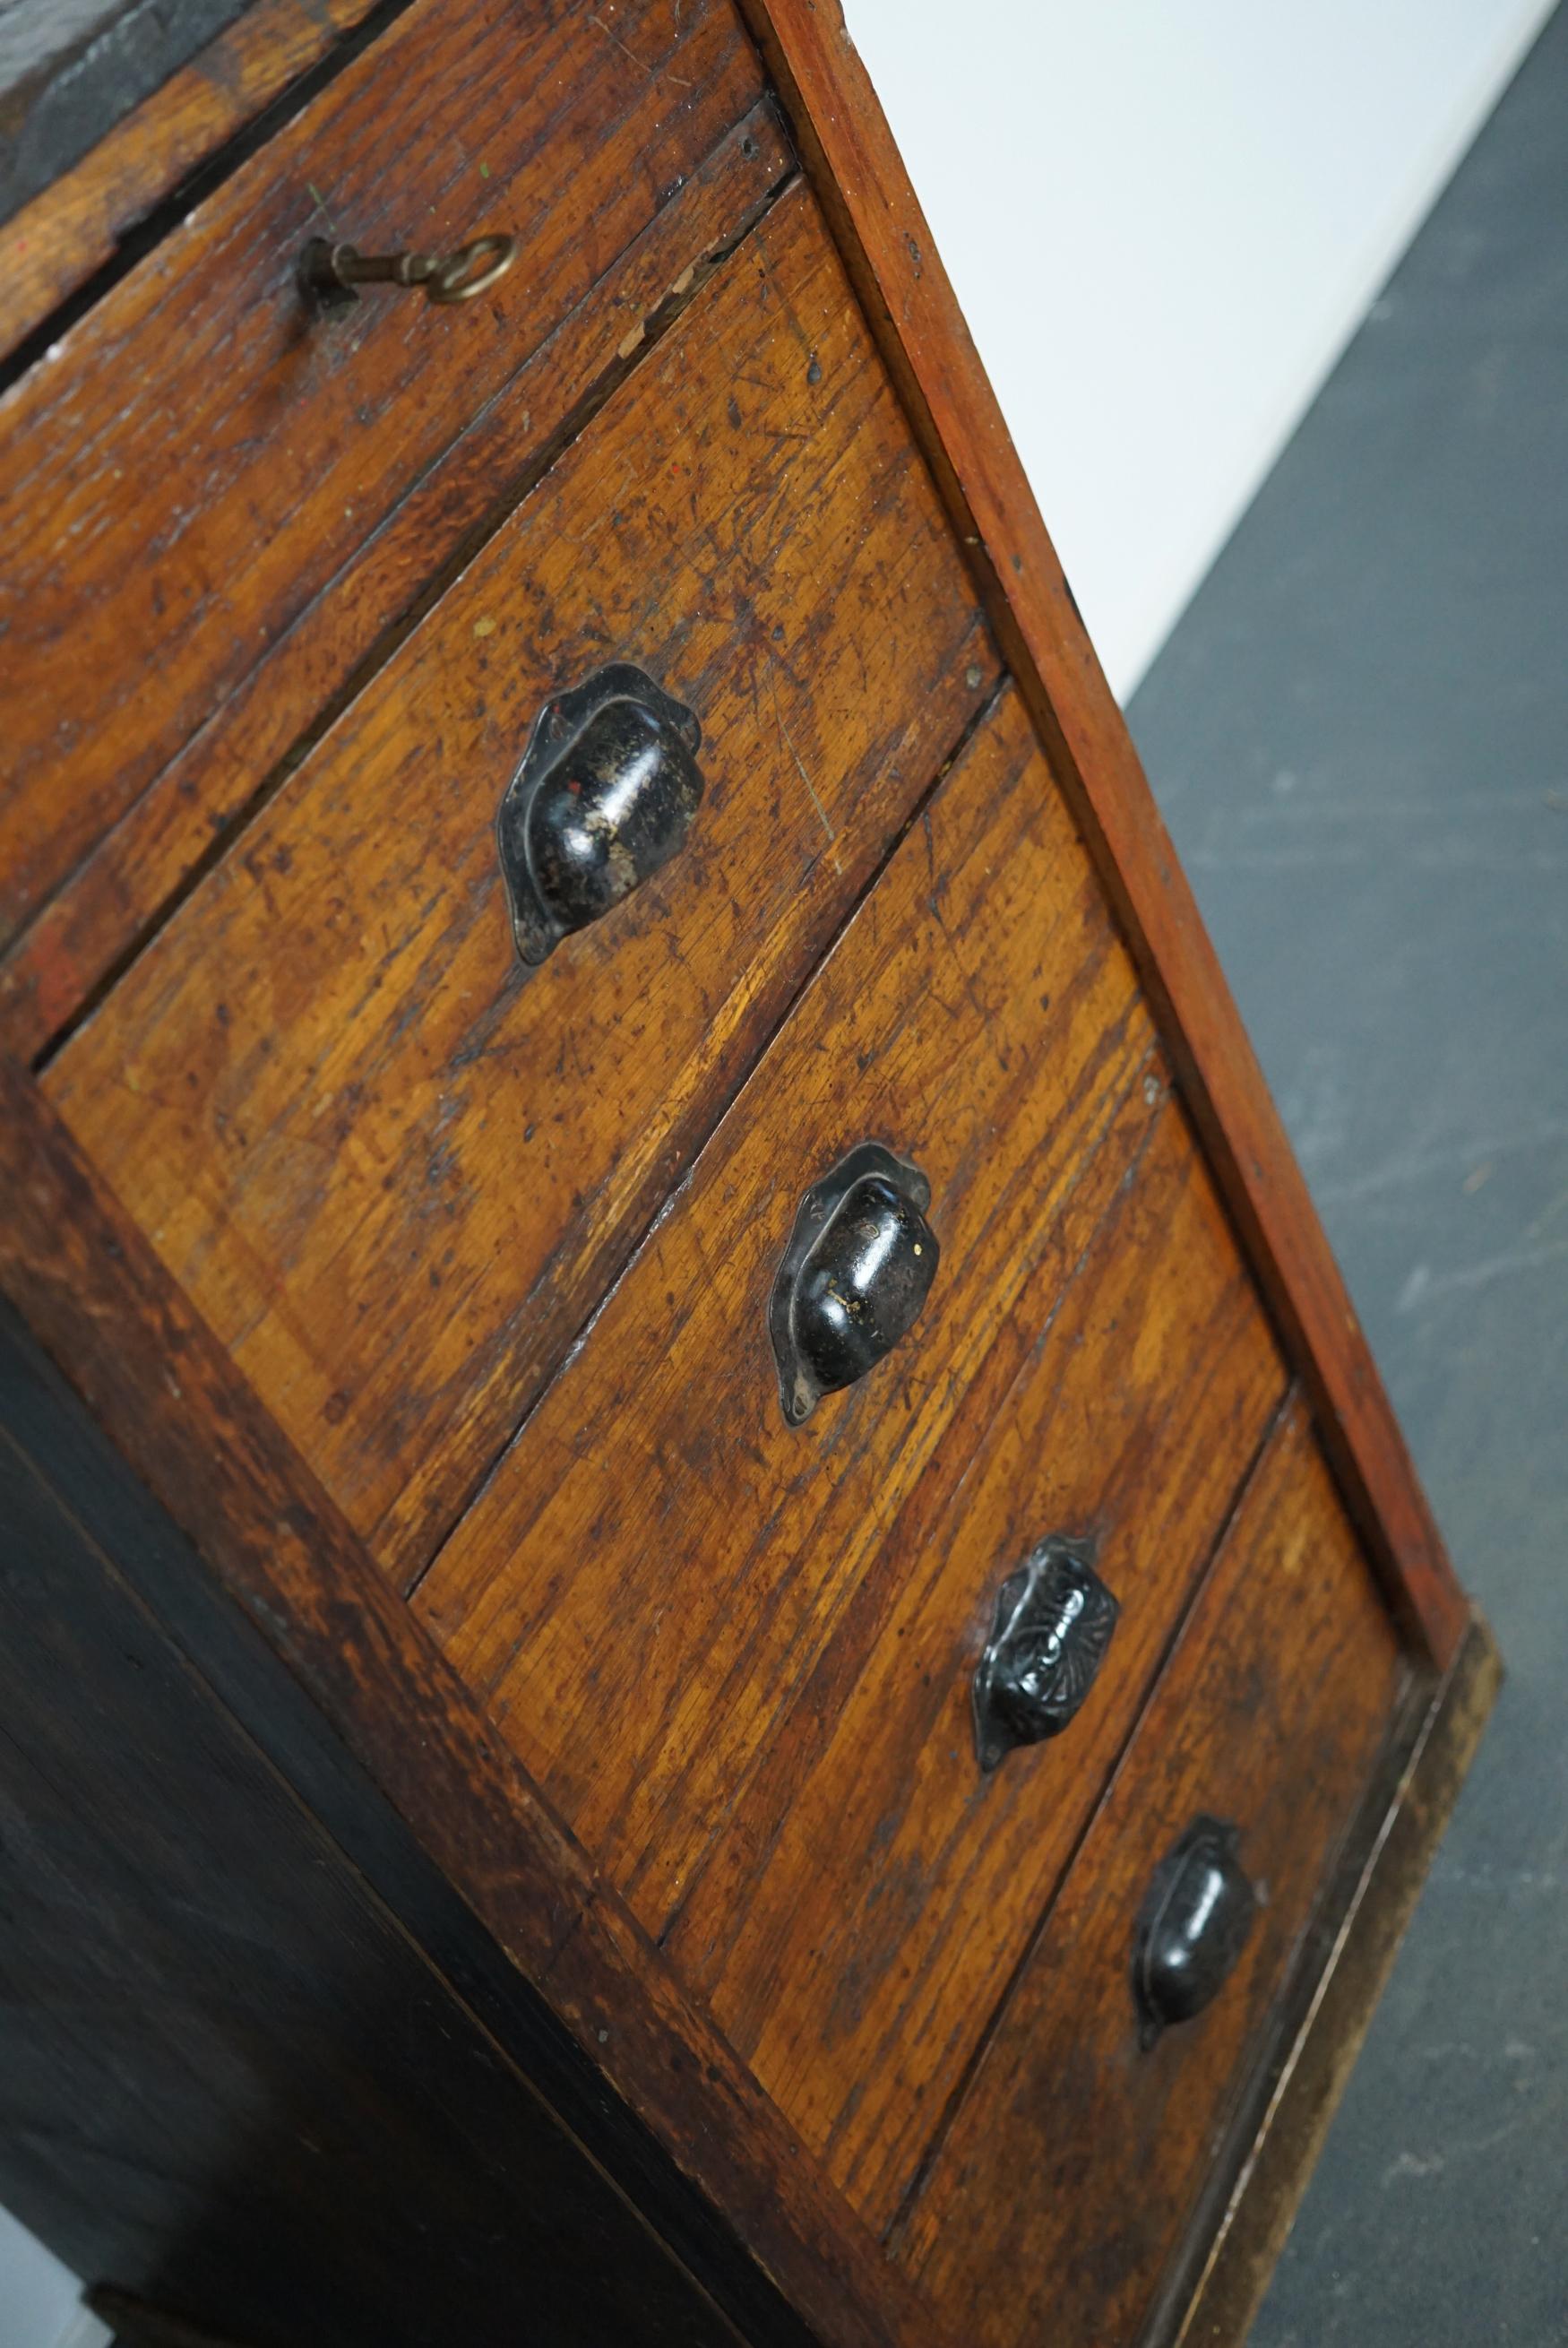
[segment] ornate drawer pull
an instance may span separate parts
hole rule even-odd
[[[1167,2026],[1194,2018],[1211,2003],[1236,1965],[1261,1900],[1236,1858],[1239,1828],[1206,1815],[1199,1815],[1156,1869],[1134,1931],[1133,1984],[1143,2047],[1151,2048]]]
[[[784,1416],[792,1426],[804,1422],[825,1394],[846,1387],[866,1375],[907,1334],[925,1303],[939,1261],[938,1242],[923,1217],[930,1197],[929,1181],[912,1164],[878,1144],[866,1141],[853,1149],[804,1195],[773,1290],[769,1323]]]
[[[527,964],[541,963],[564,936],[595,921],[636,889],[680,850],[705,788],[696,759],[702,731],[694,715],[633,664],[620,663],[601,668],[581,685],[547,703],[535,721],[523,757],[501,800],[497,827],[497,848],[518,954]]]
[[[497,283],[512,266],[518,248],[513,235],[490,232],[471,241],[444,257],[412,252],[379,256],[363,255],[354,245],[317,237],[308,242],[300,259],[300,279],[308,299],[321,312],[338,312],[359,301],[359,288],[366,283],[423,289],[430,302],[448,306],[468,301]]]
[[[989,1772],[1014,1748],[1058,1735],[1071,1724],[1090,1693],[1111,1641],[1120,1611],[1118,1601],[1093,1569],[1088,1549],[1055,1535],[1038,1545],[1021,1568],[1005,1581],[998,1595],[994,1631],[976,1669],[972,1689],[977,1750],[981,1769]]]

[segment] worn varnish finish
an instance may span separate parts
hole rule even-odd
[[[738,0],[784,98],[808,171],[827,209],[845,263],[977,573],[1005,652],[1059,767],[1112,901],[1123,920],[1190,1104],[1254,1265],[1320,1416],[1323,1435],[1355,1518],[1400,1613],[1440,1667],[1452,1659],[1471,1615],[1287,1139],[1121,716],[1101,670],[883,114],[845,26],[839,0]]]
[[[1054,1238],[997,1342],[1016,1376],[976,1456],[948,1437],[886,1538],[886,1563],[863,1584],[790,1718],[782,1747],[737,1809],[665,1945],[776,2102],[874,2224],[887,2222],[1050,1897],[1137,1713],[1286,1385],[1284,1370],[1205,1171],[1155,1063],[1136,1078],[1118,1114],[1127,1139],[1102,1145],[1069,1195]],[[1001,1581],[1047,1532],[1087,1539],[1122,1612],[1085,1709],[1061,1739],[1012,1756],[984,1777],[975,1756],[969,1686]]]
[[[526,43],[510,0],[472,0],[456,37],[444,0],[418,0],[405,15],[99,303],[0,407],[0,430],[18,455],[0,493],[5,664],[0,699],[8,777],[0,808],[0,938],[10,933],[186,745],[205,732],[205,751],[181,778],[199,823],[232,808],[232,778],[209,808],[202,778],[240,748],[211,730],[216,714],[490,396],[496,396],[761,94],[756,60],[726,0],[626,0],[613,37],[586,40],[576,7],[532,11]],[[363,303],[347,322],[309,324],[293,275],[305,239],[326,230],[373,250],[400,250],[415,236],[443,250],[495,226],[518,235],[518,263],[481,302],[443,313],[415,295]],[[483,485],[456,530],[478,518],[497,485]],[[603,355],[638,322],[618,319]]]
[[[209,1567],[219,1590],[268,1641],[423,1847],[601,2074],[832,2348],[937,2348],[919,2294],[876,2252],[873,2237],[799,2151],[798,2141],[481,1716],[463,1684],[418,1626],[135,1227],[116,1207],[32,1083],[0,1056],[0,1287]]]
[[[1126,1162],[1136,1138],[1117,1106],[1148,1066],[1150,1024],[1071,827],[1015,696],[1008,695],[953,769],[804,996],[732,1114],[416,1593],[415,1604],[536,1778],[651,1930],[660,1931],[770,1747],[846,1604],[866,1583],[909,1570],[885,1534],[938,1446],[952,1476],[1007,1390],[1007,1348],[991,1363],[1080,1181],[1114,1183],[1097,1160],[1110,1137]],[[927,1177],[943,1265],[918,1322],[891,1357],[797,1427],[784,1423],[766,1321],[771,1287],[804,1190],[866,1138],[909,1156]]]
[[[220,34],[131,113],[112,125],[71,168],[62,171],[0,227],[0,356],[8,352],[113,254],[119,239],[163,197],[369,15],[377,0],[260,0]]]
[[[417,1570],[747,1065],[992,678],[991,653],[873,351],[857,323],[809,196],[789,195],[694,304],[679,341],[653,355],[468,572],[48,1072],[49,1091],[260,1394],[398,1581]],[[631,657],[699,713],[708,793],[681,858],[531,975],[517,966],[496,856],[493,817],[540,702],[610,656]]]
[[[214,851],[215,840],[264,787],[297,764],[325,716],[390,654],[434,593],[432,565],[455,563],[499,524],[548,464],[570,428],[581,427],[634,365],[647,340],[667,327],[714,258],[740,239],[792,167],[775,111],[764,99],[731,131],[471,421],[281,638],[260,649],[256,664],[211,717],[78,866],[0,963],[0,1033],[18,1056],[40,1052]]]
[[[1307,1414],[1298,1404],[1270,1444],[1164,1674],[913,2206],[895,2230],[896,2254],[917,2273],[953,2331],[982,2348],[1016,2348],[1044,2336],[1069,2348],[1133,2337],[1204,2176],[1211,2150],[1395,1715],[1405,1674],[1396,1638],[1318,1452]],[[1133,1928],[1153,1870],[1199,1811],[1238,1824],[1242,1864],[1266,1898],[1235,1971],[1206,2013],[1141,2051],[1130,1974]]]
[[[144,2013],[64,2033],[52,2066],[91,2163],[43,2148],[11,2190],[87,2263],[136,2201],[132,2291],[212,2331],[226,2274],[262,2266],[215,2128],[293,2038],[361,2211],[401,2114],[434,2157],[430,2239],[467,2256],[503,2326],[575,2335],[544,2293],[513,2318],[518,2247],[553,2229],[612,2302],[600,2329],[759,2348],[1175,2340],[1222,2226],[1279,2212],[1266,2109],[1358,1913],[1420,1806],[1411,1757],[1445,1719],[1441,1660],[1470,1621],[1102,679],[833,0],[415,1],[334,48],[359,0],[326,0],[309,35],[264,0],[212,52],[231,85],[213,105],[182,77],[90,157],[36,216],[62,288],[106,250],[110,210],[203,172],[13,394],[12,574],[26,578],[6,644],[25,776],[0,811],[0,1284],[122,1454],[113,1478],[67,1445],[44,1480],[75,1581],[15,1588],[32,1807],[51,1808],[78,1759],[107,1781],[77,1804],[84,1865],[102,1867],[127,1947],[50,1960],[56,1915],[27,1960],[46,2008],[52,1984],[119,1972]],[[493,848],[494,810],[540,702],[607,661],[633,659],[697,710],[709,787],[683,853],[526,974],[516,967]],[[786,1427],[766,1304],[804,1193],[873,1137],[916,1160],[942,1256],[928,1300],[890,1359]],[[1092,1542],[1122,1617],[1090,1700],[1065,1736],[979,1771],[968,1718],[998,1586],[1046,1532]],[[1235,1818],[1270,1898],[1235,1975],[1201,2019],[1137,2052],[1131,1936],[1151,1873],[1199,1809]],[[302,325],[291,285],[298,244],[323,226],[364,245],[515,228],[525,251],[490,299],[454,316],[374,296],[335,329]],[[320,2003],[245,2011],[268,1846],[295,1855],[273,1906],[313,1978],[334,1949],[409,2022],[401,2085],[371,2075]],[[421,2324],[431,2269],[398,2219],[330,2282],[336,2333],[392,2346]],[[319,2240],[322,2191],[263,2127],[259,2204],[278,2240]],[[223,1999],[192,1957],[236,1884],[236,1963]],[[313,57],[262,152],[213,147]],[[60,1741],[63,1673],[118,1735]],[[188,2232],[174,2200],[205,2167],[223,2226]],[[535,2095],[549,2175],[508,2147]],[[134,2091],[91,2094],[95,2037]],[[631,2209],[651,2230],[619,2270],[616,2230]],[[141,1749],[134,1663],[161,1710]]]
[[[1406,1704],[1413,1722],[1376,1774],[1292,1984],[1270,2063],[1250,2080],[1231,2141],[1225,2144],[1191,2226],[1184,2254],[1168,2271],[1149,2326],[1149,2348],[1202,2348],[1245,2341],[1297,2209],[1502,1682],[1499,1653],[1483,1622],[1475,1619],[1450,1671],[1438,1680],[1420,1674]]]

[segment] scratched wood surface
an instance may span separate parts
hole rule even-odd
[[[48,1069],[48,1092],[258,1392],[398,1581],[417,1571],[743,1074],[995,675],[994,659],[936,504],[808,195],[797,187],[702,293],[678,335],[641,367]],[[684,853],[618,911],[527,973],[514,961],[494,851],[494,812],[539,702],[609,657],[634,657],[702,713],[710,788]]]
[[[946,1440],[886,1538],[887,1561],[856,1591],[768,1762],[732,1815],[664,1941],[667,1951],[784,2113],[871,2223],[886,2225],[1067,1865],[1286,1388],[1286,1373],[1188,1128],[1153,1061],[1122,1100],[1125,1143],[1102,1148],[1070,1192],[1055,1236],[997,1342],[1016,1376],[978,1453]],[[1050,1533],[1087,1538],[1123,1612],[1090,1702],[1062,1738],[1011,1756],[988,1777],[975,1761],[969,1690],[1002,1581]]]
[[[1225,2193],[1225,2132],[1401,1683],[1399,1650],[1298,1407],[1268,1440],[1285,1376],[1186,1134],[1192,1112],[1359,1525],[1409,1632],[1441,1658],[1468,1619],[1294,1165],[833,0],[627,0],[614,10],[416,0],[393,29],[100,301],[0,409],[24,460],[7,521],[7,740],[22,764],[0,810],[0,1145],[17,1211],[0,1226],[5,1283],[145,1477],[585,2053],[583,2109],[621,2096],[820,2337],[849,2347],[1129,2337],[1186,2271]],[[688,856],[613,920],[528,977],[512,967],[489,842],[495,799],[541,697],[610,654],[638,656],[702,709],[712,788]],[[947,1257],[926,1317],[894,1363],[794,1434],[779,1419],[762,1314],[799,1190],[868,1130],[925,1164]],[[1127,1611],[1102,1685],[1068,1741],[974,1776],[965,1684],[996,1585],[1050,1514],[1093,1534]],[[1271,1901],[1226,1996],[1148,2058],[1131,2046],[1127,1936],[1150,1869],[1198,1806],[1232,1810]],[[520,227],[515,277],[469,314],[370,304],[331,342],[300,331],[289,271],[323,217],[363,243]],[[267,73],[233,49],[234,88],[169,122],[198,145],[254,105]],[[129,125],[123,190],[172,184],[176,150]],[[81,181],[83,254],[118,200],[109,156]],[[752,22],[791,118],[787,139],[735,16]],[[82,1156],[14,1057],[36,1058]]]
[[[939,2313],[978,2348],[1018,2348],[1042,2338],[1074,2348],[1133,2338],[1207,2169],[1212,2151],[1395,1713],[1405,1676],[1396,1634],[1327,1473],[1305,1410],[1297,1404],[1269,1445],[1162,1681],[924,2183],[891,2236],[897,2254],[924,2282]],[[1242,1863],[1266,1897],[1236,1969],[1206,2013],[1141,2052],[1129,1977],[1134,1922],[1153,1869],[1198,1812],[1237,1823]]]
[[[6,646],[0,705],[8,760],[0,811],[0,939],[9,934],[187,744],[208,737],[182,780],[197,827],[235,805],[231,774],[210,808],[205,779],[242,754],[211,728],[224,704],[485,403],[500,390],[761,94],[760,67],[728,0],[626,0],[611,33],[566,1],[529,11],[526,39],[511,0],[471,0],[457,36],[443,0],[417,4],[97,304],[0,404],[0,439],[13,453],[0,478],[0,617]],[[518,261],[490,295],[446,311],[407,294],[363,301],[349,320],[309,323],[293,276],[306,239],[333,233],[371,251],[451,245],[498,227],[518,235]],[[484,497],[453,518],[455,538],[484,510]],[[607,349],[635,322],[616,318]]]
[[[1297,1165],[1118,707],[1111,694],[888,126],[845,25],[841,0],[738,0],[786,107],[793,134],[959,535],[969,550],[999,642],[1049,748],[1132,946],[1192,1113],[1296,1369],[1316,1404],[1337,1478],[1404,1623],[1440,1668],[1453,1661],[1471,1616]]]
[[[645,340],[667,327],[706,268],[744,232],[792,167],[779,121],[765,99],[733,128],[473,419],[280,637],[262,648],[241,683],[74,870],[0,963],[0,1035],[19,1057],[39,1054],[190,880],[269,776],[299,762],[298,745],[396,644],[421,608],[434,600],[433,577],[500,523],[561,442],[563,417],[579,427],[636,363]]]
[[[1119,1111],[1150,1068],[1150,1024],[1091,873],[1016,697],[1008,695],[958,762],[801,1002],[757,1074],[415,1595],[415,1605],[534,1776],[651,1931],[663,1931],[713,1841],[773,1758],[778,1735],[857,1591],[910,1569],[886,1535],[938,1448],[954,1478],[1006,1393],[1013,1318],[1056,1237],[1081,1183],[1111,1188],[1136,1146],[1137,1122]],[[764,1320],[771,1284],[803,1191],[866,1137],[909,1154],[929,1178],[942,1266],[919,1323],[890,1360],[797,1428],[784,1425]]]

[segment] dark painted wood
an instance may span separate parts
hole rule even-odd
[[[477,1713],[467,1694],[275,1427],[137,1230],[111,1205],[27,1076],[0,1061],[0,1183],[10,1210],[0,1224],[0,1286],[134,1469],[202,1555],[208,1572],[284,1662],[435,1866],[456,1886],[512,1964],[537,1989],[605,2083],[635,2113],[822,2340],[833,2348],[921,2348],[937,2339],[917,2293],[880,2254],[872,2237],[801,2153],[798,2142]]]
[[[1161,2276],[1208,2177],[1224,2126],[1267,2040],[1270,2013],[1398,1717],[1409,1671],[1299,1403],[1273,1437],[1107,1795],[936,2154],[892,2232],[897,2255],[919,2275],[953,2328],[979,2348],[1020,2348],[1045,2335],[1069,2348],[1138,2337]],[[1134,1933],[1154,1870],[1202,1813],[1240,1828],[1240,1860],[1262,1902],[1236,1967],[1208,2010],[1145,2045],[1132,1985]]]
[[[46,1468],[86,1540],[105,1555],[167,1642],[268,1762],[440,1977],[469,2010],[594,2163],[640,2209],[679,2260],[703,2283],[749,2343],[804,2348],[805,2331],[723,2219],[678,2170],[666,2149],[609,2088],[602,2072],[481,1924],[456,1883],[431,1859],[273,1650],[223,1595],[196,1551],[117,1455],[12,1313],[0,1303],[0,1424],[15,1447]]]
[[[1173,1066],[1358,1523],[1412,1637],[1445,1654],[1469,1621],[1128,747],[832,0],[749,0],[872,340],[720,1],[543,15],[428,0],[323,88],[70,328],[53,387],[34,372],[8,411],[50,433],[87,416],[112,468],[125,407],[163,395],[174,436],[137,440],[171,550],[132,494],[19,510],[39,618],[68,634],[44,734],[66,713],[85,741],[46,741],[3,878],[23,924],[1,991],[13,1054],[39,1059],[97,1164],[36,1089],[0,1066],[0,1275],[71,1384],[193,1544],[115,1570],[278,1774],[272,1792],[749,2340],[849,2348],[1001,2338],[1008,2305],[1098,2343],[1163,2293],[1168,2330],[1250,2141],[1249,2098],[1325,1952],[1300,1938],[1335,1838],[1373,1768],[1400,1659],[1302,1419],[1271,1457],[1156,1676],[1283,1373],[1167,1095]],[[703,647],[740,774],[767,742],[769,792],[718,804],[706,930],[684,930],[662,965],[630,908],[636,953],[559,950],[553,1061],[528,1018],[465,1078],[527,1138],[582,1077],[568,1043],[600,1039],[601,1107],[546,1182],[482,1138],[449,1183],[428,998],[453,922],[485,1003],[495,894],[454,767],[527,702],[518,659]],[[1011,1547],[1051,1493],[1117,1539],[1090,1435],[1119,1423],[1166,1540],[1080,1780],[1037,1835],[1030,1796],[1071,1747],[1015,1755],[986,1790],[987,1935],[965,1934],[969,1813],[948,1779],[987,1586],[967,1613],[968,1540]],[[395,309],[292,406],[299,350],[245,376],[279,310],[301,158],[391,224],[416,181],[458,234],[476,139],[538,196],[547,318],[501,297],[469,319],[469,367]],[[761,1303],[799,1192],[874,1095],[932,1173],[945,1257],[927,1313],[894,1359],[817,1411],[791,1480]],[[1208,1775],[1254,1798],[1276,1858],[1272,1904],[1180,2072],[1135,2073],[1116,2034],[1115,1921]],[[474,1519],[478,1582],[546,1589],[538,1640],[477,1674],[513,1708],[497,1734],[360,1536],[408,1581],[536,1395],[544,1396]],[[564,1704],[594,1716],[564,1592],[636,1637],[624,1722],[667,1709],[643,1783],[609,1746],[600,1825]],[[993,647],[956,532],[1020,691],[925,795],[994,689]],[[1183,1328],[1214,1342],[1216,1383],[1170,1401]],[[282,386],[281,411],[202,434],[242,380]],[[528,1212],[590,1235],[560,1282]],[[333,461],[377,471],[363,515],[344,473],[308,474],[335,417]],[[229,592],[236,514],[252,500],[262,550]],[[484,1317],[523,1265],[522,1336]],[[241,1101],[223,1100],[237,1002],[247,1028]],[[949,820],[979,773],[995,798],[971,835]],[[55,1493],[91,1544],[87,1468]],[[815,466],[824,483],[809,530],[786,493]],[[1087,2245],[1061,2241],[1073,2190],[1091,2205]],[[622,1471],[592,1509],[590,1446]],[[1132,2145],[1142,2202],[1105,2186]]]
[[[317,2339],[388,2348],[530,2333],[596,2348],[609,2336],[716,2348],[739,2337],[549,2111],[272,1767],[169,1645],[39,1462],[0,1432],[0,1874],[6,1925],[0,1940],[0,2197],[79,2273],[138,2291],[160,2307],[267,2348]]]
[[[1440,1666],[1452,1660],[1470,1614],[1348,1297],[1122,720],[1106,685],[901,160],[835,0],[738,0],[787,107],[803,160],[830,218],[850,273],[978,576],[999,638],[1054,761],[1138,960],[1185,1094],[1257,1274],[1319,1415],[1322,1434],[1352,1512],[1403,1618]]]
[[[251,2348],[251,2343],[220,2337],[206,2328],[169,2314],[139,2297],[109,2285],[92,2286],[84,2295],[85,2305],[103,2322],[115,2329],[111,2348]]]

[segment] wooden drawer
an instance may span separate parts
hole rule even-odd
[[[936,501],[810,196],[798,187],[780,202],[278,794],[48,1068],[48,1093],[271,1410],[400,1582],[418,1571],[753,1058],[997,675],[995,655]],[[708,791],[682,854],[612,914],[525,973],[509,939],[493,836],[497,807],[540,703],[607,660],[634,659],[700,713]]]
[[[835,5],[789,0],[223,0],[228,28],[12,223],[18,286],[79,289],[1,383],[0,724],[0,1462],[24,1516],[0,1656],[0,1807],[59,1831],[6,1838],[26,1994],[0,2001],[0,2188],[132,2333],[374,2348],[517,2336],[862,2348],[1237,2341],[1494,1681],[1233,1008]],[[517,235],[516,265],[478,301],[443,312],[406,288],[313,317],[297,283],[307,240],[446,251],[486,231]],[[1172,1854],[1202,1818],[1214,1848],[1161,1974],[1170,2028],[1146,2033],[1151,1936],[1178,1914]],[[975,1713],[1027,1587],[1039,1601],[1004,1753]],[[110,47],[169,10],[97,0]],[[620,694],[599,732],[573,728],[610,670]],[[0,8],[46,46],[53,0]]]
[[[1066,2348],[1133,2340],[1204,2177],[1341,1839],[1368,1784],[1404,1685],[1399,1643],[1299,1406],[1293,1406],[1261,1461],[1168,1667],[917,2199],[893,2230],[896,2255],[918,2274],[956,2334],[984,2348],[1016,2348],[1046,2337]],[[1134,1935],[1154,1872],[1197,1817],[1239,1827],[1238,1859],[1262,1902],[1233,1972],[1206,2010],[1143,2044],[1132,1987]]]
[[[886,1539],[884,1554],[853,1595],[770,1757],[726,1820],[665,1938],[671,1955],[795,2127],[872,2223],[888,2223],[1071,1859],[1286,1390],[1286,1375],[1200,1156],[1156,1058],[1117,1106],[1114,1128],[1073,1183],[1051,1239],[996,1340],[999,1362],[1019,1369],[977,1451],[966,1428],[951,1429]],[[1083,1708],[1059,1737],[1014,1750],[987,1775],[979,1766],[971,1702],[977,1660],[996,1629],[999,1586],[1053,1535],[1086,1551],[1122,1610]]]
[[[0,705],[9,780],[0,799],[0,943],[64,891],[5,975],[11,1047],[36,1051],[118,961],[210,850],[214,831],[267,787],[386,631],[415,609],[430,576],[504,513],[707,252],[732,245],[790,166],[753,50],[728,0],[624,0],[611,28],[580,7],[477,0],[456,21],[447,0],[420,1],[100,301],[0,405],[0,429],[15,455],[0,489],[0,631],[5,648]],[[371,292],[346,319],[309,323],[294,277],[305,241],[322,233],[374,251],[448,250],[485,229],[518,238],[512,271],[479,301],[443,309],[411,293]]]
[[[1158,1586],[1149,1612],[1166,1623],[1283,1380],[1206,1191],[1167,1108],[1147,1014],[1044,759],[1010,694],[979,730],[800,1004],[754,1078],[415,1595],[415,1605],[559,1810],[699,1986],[757,1881],[770,1916],[787,1904],[799,1844],[776,1879],[765,1861],[794,1804],[845,1804],[856,1756],[829,1742],[837,1700],[886,1628],[894,1647],[939,1562],[898,1519],[911,1495],[939,1517],[1090,1242],[1147,1149],[1194,1261],[1183,1298],[1226,1357],[1212,1386],[1195,1379],[1186,1406],[1216,1452],[1157,1504],[1172,1537],[1170,1559],[1126,1564]],[[890,1358],[800,1426],[785,1424],[768,1331],[769,1292],[803,1192],[867,1136],[908,1153],[928,1178],[942,1265],[920,1321]],[[899,1847],[865,1893],[866,1966],[894,1965],[930,1877],[933,1939],[951,1954],[956,1883],[942,1890],[933,1853]],[[826,2090],[804,2049],[832,2035],[834,1985],[792,1944],[772,1993],[802,2037],[801,2076],[780,2060],[768,2083],[804,2133],[823,2139]],[[1133,1318],[1108,1350],[1107,1445],[1157,1435],[1174,1364],[1153,1322],[1132,1359]],[[935,1620],[973,1662],[973,1632],[1004,1563],[979,1534],[984,1554],[956,1566]],[[738,1951],[725,2024],[754,2044],[768,2004],[768,1954]],[[1097,1460],[1058,1487],[1037,1476],[1033,1494],[1089,1525],[1107,1500]],[[1111,1319],[1110,1289],[1138,1277],[1130,1262],[1091,1278],[1062,1313],[1071,1327],[1088,1291]],[[986,1970],[957,1964],[955,1997],[978,1996],[953,2037],[983,2024]],[[879,1867],[878,1819],[852,1811],[868,1870]],[[959,1832],[975,1804],[973,1762],[959,1756]],[[1056,1432],[1065,1442],[1086,1399],[1075,1380]],[[1126,1643],[1132,1682],[1149,1666],[1143,1626]],[[951,1743],[950,1667],[932,1749]],[[1005,1813],[1019,1784],[1046,1782],[1024,1765],[996,1793]]]

